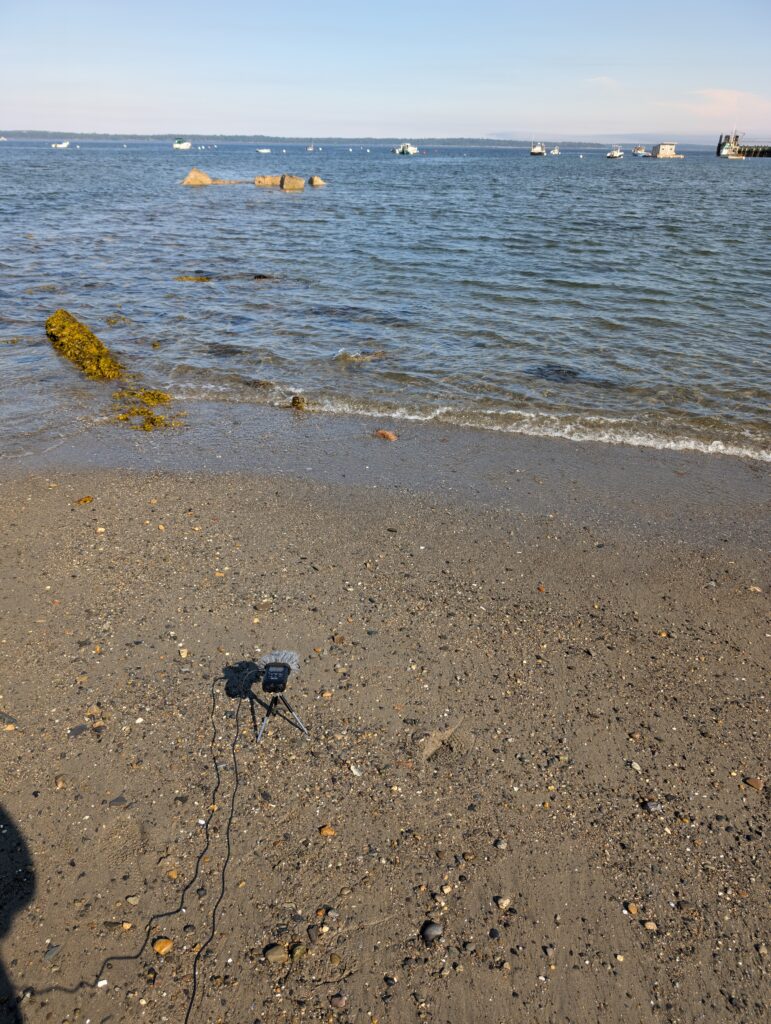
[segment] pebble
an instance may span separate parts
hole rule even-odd
[[[657,813],[663,811],[663,806],[660,802],[651,800],[644,800],[641,805],[646,812]]]
[[[268,962],[272,964],[283,964],[289,961],[289,953],[286,947],[276,943],[267,945],[263,950],[263,954]]]
[[[301,959],[307,954],[307,946],[300,942],[296,942],[289,948],[289,955],[293,961]]]
[[[657,932],[658,928],[656,923],[651,920],[647,920],[649,921],[645,921],[643,927],[648,931],[653,932]]]
[[[135,895],[131,895],[126,897],[126,901],[129,905],[133,906],[137,906],[139,903],[139,897]]]
[[[153,948],[157,955],[164,957],[170,953],[173,948],[173,942],[170,938],[162,937],[157,939],[153,943]]]
[[[495,902],[499,910],[505,912],[511,905],[511,898],[504,896],[498,896],[495,898]]]
[[[331,825],[327,824],[319,828],[319,834],[326,837],[332,837],[336,835],[336,831]]]
[[[747,777],[743,780],[747,786],[748,786],[759,792],[764,788],[764,784],[763,780],[758,777]]]
[[[497,838],[493,844],[495,848],[501,850],[505,850],[508,848],[508,844],[506,840],[502,838]]]
[[[345,1009],[348,1003],[347,997],[341,993],[338,993],[330,997],[330,1005],[335,1009]]]
[[[420,933],[423,940],[429,945],[443,936],[443,926],[430,920],[426,920],[422,926]]]
[[[627,912],[632,916],[636,916],[639,911],[638,905],[633,902],[629,902],[626,906]]]

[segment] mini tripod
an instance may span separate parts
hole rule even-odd
[[[307,738],[310,738],[306,728],[282,692],[273,695],[262,721],[257,737],[256,742],[260,742],[270,717],[279,713],[279,700],[283,705],[290,712],[298,726]]]

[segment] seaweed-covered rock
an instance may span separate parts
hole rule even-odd
[[[325,186],[326,182],[318,175],[312,175],[308,180],[308,184],[312,187],[316,188]]]
[[[283,174],[280,179],[280,188],[285,191],[295,191],[304,190],[305,186],[305,182],[304,179],[293,175]]]
[[[214,182],[210,175],[194,167],[188,174],[181,184],[185,186],[199,186],[210,185]]]
[[[259,175],[254,178],[254,185],[258,187],[278,187],[281,183],[281,175]]]
[[[45,326],[46,332],[56,351],[76,365],[88,378],[96,380],[119,379],[123,377],[124,369],[98,337],[85,325],[81,323],[70,313],[63,309],[58,309],[48,319]]]

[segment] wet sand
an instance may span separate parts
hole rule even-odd
[[[5,1020],[190,1021],[520,1022],[761,1021],[768,1003],[767,469],[736,460],[481,435],[401,423],[395,444],[372,440],[375,423],[267,416],[233,426],[218,459],[186,439],[123,434],[105,450],[90,439],[5,469],[0,482],[2,521],[0,752],[3,809],[0,950],[7,975]],[[272,719],[259,746],[255,732],[263,713],[253,662],[271,648],[293,648],[303,661],[287,692],[311,739],[286,720]],[[159,938],[174,943],[164,957],[152,948]]]

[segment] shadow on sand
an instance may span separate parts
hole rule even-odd
[[[10,930],[13,919],[33,898],[36,886],[34,868],[31,855],[24,838],[13,820],[0,804],[0,940],[4,939]],[[21,1024],[23,1018],[17,1002],[16,992],[5,970],[4,964],[0,960],[0,1024]]]

